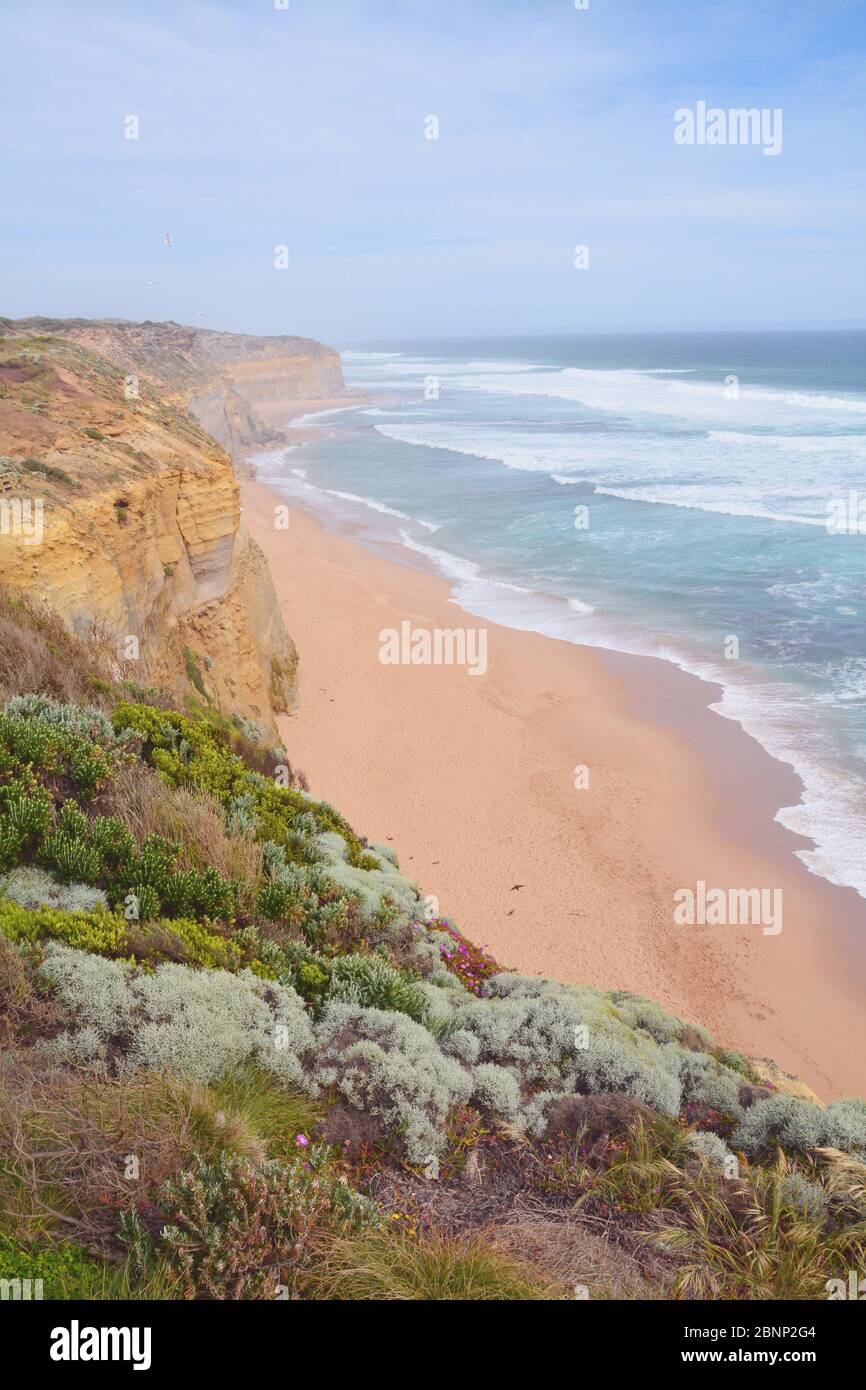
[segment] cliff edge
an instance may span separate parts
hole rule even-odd
[[[314,340],[291,336],[254,336],[186,326],[169,321],[165,323],[100,320],[32,318],[15,322],[0,319],[0,332],[61,337],[99,354],[130,375],[146,377],[169,402],[187,407],[207,432],[231,453],[236,469],[241,465],[244,451],[251,446],[279,442],[284,436],[257,413],[256,405],[299,399],[329,399],[345,392],[340,357],[336,351]]]
[[[273,715],[290,707],[294,694],[295,650],[284,628],[264,556],[240,525],[239,495],[229,454],[192,419],[182,404],[197,381],[204,382],[231,335],[209,334],[220,342],[207,365],[195,346],[200,331],[157,325],[127,325],[103,330],[67,323],[62,337],[29,331],[32,321],[14,324],[4,320],[0,332],[0,580],[49,604],[75,632],[97,626],[113,643],[125,677],[139,685],[158,684],[186,703],[197,701],[255,723],[264,732],[275,734]],[[274,359],[262,350],[252,361],[275,373]],[[173,400],[160,394],[166,384],[174,385]],[[299,353],[294,381],[304,376]],[[121,360],[125,342],[131,345],[130,357]]]

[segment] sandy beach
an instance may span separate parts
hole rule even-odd
[[[462,613],[443,579],[371,553],[350,537],[332,533],[292,503],[288,531],[274,527],[278,492],[255,481],[242,484],[245,524],[267,553],[286,624],[299,650],[299,702],[281,726],[292,762],[305,770],[313,792],[341,807],[362,835],[394,846],[402,867],[471,938],[487,946],[505,966],[648,995],[689,1021],[703,1024],[722,1043],[765,1058],[796,1074],[825,1099],[862,1089],[864,1046],[864,904],[853,891],[837,889],[809,873],[791,851],[803,842],[773,821],[776,808],[797,800],[797,779],[736,725],[707,710],[717,689],[661,661],[612,655],[540,635],[507,629]],[[486,674],[472,677],[464,666],[383,665],[379,633],[409,620],[414,627],[487,629]],[[704,880],[708,887],[782,890],[783,930],[766,934],[761,925],[689,926],[674,923],[674,893]],[[575,787],[576,767],[586,766],[589,786]]]

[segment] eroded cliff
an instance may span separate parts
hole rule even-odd
[[[282,433],[258,414],[255,406],[285,400],[332,398],[343,393],[344,387],[339,353],[311,339],[289,336],[252,336],[166,323],[136,323],[119,320],[60,320],[34,318],[11,324],[0,319],[0,330],[60,336],[98,353],[130,374],[147,378],[168,401],[186,406],[208,432],[230,452],[237,468],[249,446],[280,441]]]
[[[77,342],[42,334],[23,336],[22,326],[6,324],[0,343],[0,580],[48,603],[76,631],[98,626],[110,637],[128,679],[138,684],[158,684],[182,700],[200,700],[274,731],[273,713],[287,709],[293,697],[296,654],[281,620],[266,560],[241,526],[238,490],[228,454],[181,407],[158,394],[138,362],[114,363]],[[188,381],[173,394],[181,401]]]

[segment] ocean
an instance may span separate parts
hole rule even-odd
[[[778,820],[815,842],[798,853],[814,874],[866,892],[866,332],[782,332],[605,336],[382,344],[343,350],[346,381],[374,401],[305,418],[303,424],[321,428],[322,440],[262,456],[260,475],[334,526],[349,525],[368,546],[399,543],[409,560],[430,566],[450,580],[458,603],[481,618],[611,650],[661,657],[723,686],[718,714],[739,721],[772,755],[794,766],[804,784],[802,803],[780,810]]]

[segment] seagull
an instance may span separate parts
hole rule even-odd
[[[166,232],[164,237],[164,241],[167,247],[171,248],[172,244],[170,233]]]
[[[149,286],[155,286],[159,284],[160,282],[153,280],[147,282],[148,287]]]

